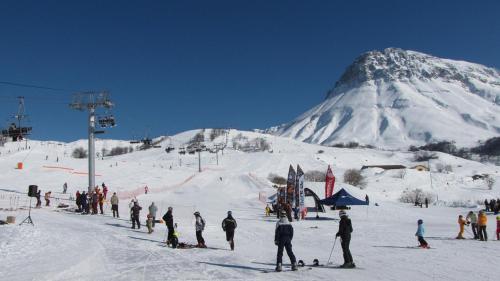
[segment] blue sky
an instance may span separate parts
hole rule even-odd
[[[391,47],[415,50],[446,58],[465,60],[500,68],[500,1],[253,1],[185,1],[0,1],[0,81],[39,85],[60,89],[56,91],[0,85],[0,126],[5,126],[17,109],[16,95],[26,96],[26,109],[33,127],[33,138],[70,141],[86,137],[86,115],[67,107],[73,93],[80,90],[109,90],[117,106],[113,111],[119,125],[109,131],[104,137],[127,139],[148,134],[152,136],[167,135],[195,128],[228,127],[243,129],[265,128],[287,122],[320,102],[348,65],[360,54],[366,51]]]

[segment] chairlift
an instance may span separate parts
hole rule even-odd
[[[98,124],[99,124],[101,128],[115,127],[116,125],[115,119],[113,115],[108,115],[110,116],[98,117]]]

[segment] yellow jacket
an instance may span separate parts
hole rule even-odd
[[[479,214],[478,219],[478,225],[481,226],[486,226],[487,224],[487,216],[484,214]]]

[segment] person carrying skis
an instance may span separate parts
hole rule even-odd
[[[341,237],[341,246],[343,251],[344,263],[341,267],[344,268],[354,268],[355,266],[349,247],[350,246],[351,234],[353,231],[351,220],[348,217],[347,213],[342,209],[339,213],[340,219],[338,232],[336,233],[336,237]]]
[[[476,215],[473,211],[470,211],[466,217],[467,222],[470,223],[474,237],[475,240],[479,239],[478,234],[477,216]]]
[[[231,210],[227,212],[227,216],[222,222],[222,228],[224,232],[225,230],[226,236],[226,240],[229,242],[231,250],[234,251],[234,232],[237,226],[236,220],[233,218]]]
[[[194,214],[194,215],[196,219],[195,226],[197,242],[198,242],[197,247],[202,248],[207,248],[205,241],[202,235],[202,233],[205,227],[205,220],[203,219],[198,211],[197,210]]]
[[[115,192],[114,192],[110,200],[111,205],[112,205],[113,216],[114,218],[116,213],[116,217],[119,218],[119,214],[118,209],[119,199]]]
[[[421,219],[419,219],[417,223],[418,225],[417,231],[415,235],[416,237],[417,235],[418,239],[421,248],[429,248],[428,244],[425,240],[424,237],[425,233],[425,229],[423,224],[423,220]]]
[[[134,201],[134,204],[132,208],[131,207],[132,219],[132,229],[135,229],[135,225],[137,224],[139,230],[140,228],[140,222],[139,218],[140,212],[142,209],[142,207],[138,205],[138,202]]]
[[[459,228],[459,232],[456,238],[457,239],[466,239],[463,236],[465,226],[467,222],[463,217],[462,215],[459,215],[458,220]]]
[[[149,211],[149,215],[151,215],[152,219],[152,228],[154,228],[155,224],[157,210],[157,206],[152,202],[148,209]]]
[[[168,207],[168,211],[166,212],[162,218],[166,225],[168,230],[168,234],[166,243],[169,245],[172,243],[172,239],[174,234],[174,227],[173,216],[172,211],[173,213],[173,209],[172,207]]]
[[[487,224],[487,217],[483,210],[480,210],[479,213],[478,219],[479,237],[481,241],[486,241],[488,240],[486,228]]]
[[[496,232],[497,240],[500,240],[500,216],[497,216],[496,219],[497,225]]]
[[[282,263],[283,249],[286,249],[287,255],[289,256],[292,266],[292,272],[297,270],[296,258],[292,250],[292,245],[291,240],[292,242],[294,232],[293,228],[288,219],[287,213],[284,209],[280,213],[280,220],[276,223],[274,242],[278,247],[277,256],[276,267],[275,271],[279,272],[282,271]]]

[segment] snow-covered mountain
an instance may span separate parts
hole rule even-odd
[[[361,55],[349,66],[322,103],[309,110],[291,122],[268,130],[271,133],[311,143],[329,145],[337,143],[354,141],[364,144],[372,144],[380,147],[401,148],[435,141],[446,140],[455,141],[460,145],[472,145],[477,141],[500,135],[500,72],[496,69],[473,63],[443,59],[417,52],[391,48],[381,51],[372,51]]]

